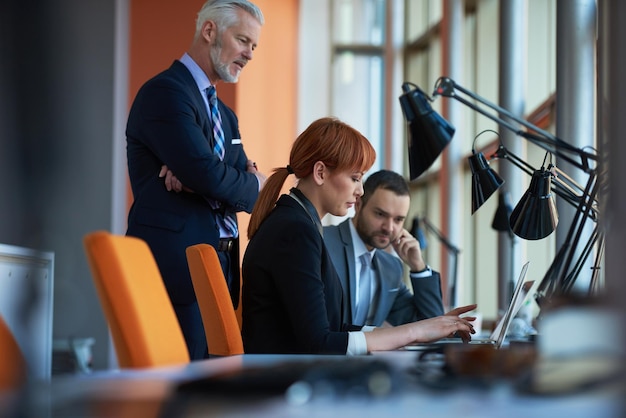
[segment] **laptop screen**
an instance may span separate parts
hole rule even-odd
[[[515,286],[515,289],[510,303],[505,313],[496,326],[490,337],[490,339],[495,342],[496,348],[500,348],[503,342],[512,320],[519,310],[525,298],[526,292],[522,290],[526,287],[523,286],[528,267],[530,262],[526,262],[523,266]]]

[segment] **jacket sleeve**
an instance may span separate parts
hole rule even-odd
[[[223,162],[213,152],[211,126],[200,93],[176,78],[164,76],[151,80],[139,91],[131,109],[127,131],[129,142],[129,157],[134,162],[141,162],[145,172],[158,173],[161,164],[165,164],[179,179],[183,184],[191,189],[197,194],[222,202],[228,207],[238,211],[251,211],[258,196],[259,186],[256,176],[247,172],[245,163],[247,158],[240,143],[227,145],[228,155]],[[233,136],[239,136],[235,116],[228,109],[224,114],[225,134],[232,143]]]
[[[402,284],[388,316],[387,321],[393,325],[399,325],[405,323],[439,316],[444,314],[440,278],[440,274],[434,270],[431,277],[411,278],[411,282],[413,287],[413,293],[407,286]]]

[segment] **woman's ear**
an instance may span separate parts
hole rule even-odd
[[[322,186],[328,174],[327,171],[326,164],[321,161],[317,161],[314,165],[312,175],[313,173],[313,178],[316,184]]]

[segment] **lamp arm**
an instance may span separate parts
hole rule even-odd
[[[583,202],[589,205],[589,210],[587,215],[596,221],[599,214],[599,204],[596,198],[597,192],[592,189],[593,186],[596,181],[596,177],[595,173],[589,173],[589,179],[585,188],[580,185],[566,173],[557,167],[555,165],[554,169],[557,174],[554,182],[567,191],[569,195],[573,198],[572,204],[579,204]]]
[[[490,157],[490,159],[504,159],[508,161],[518,168],[526,173],[531,176],[536,169],[531,165],[514,154],[512,153],[501,144],[498,149]]]
[[[553,176],[552,187],[552,191],[558,196],[574,207],[578,207],[583,199],[581,196],[588,196],[588,191],[584,189],[569,176],[557,167],[553,167],[558,174],[558,176]],[[536,169],[528,163],[517,156],[501,145],[496,152],[492,154],[491,158],[505,159],[521,170],[532,176],[532,174]],[[592,211],[588,216],[595,220],[598,212],[597,205],[594,198],[592,201]],[[568,181],[564,181],[560,176],[562,176]],[[575,188],[577,188],[580,194],[576,192]]]
[[[456,304],[456,285],[458,270],[458,256],[461,250],[450,242],[443,234],[440,230],[438,230],[425,216],[419,219],[429,231],[433,233],[452,255],[453,259],[452,273],[448,284],[449,288],[448,300],[450,305],[453,306]]]
[[[459,254],[461,250],[450,242],[426,217],[423,217],[419,220],[425,225],[428,230],[434,234],[438,238],[440,242],[442,242],[447,249],[455,255],[455,256]]]
[[[590,160],[597,161],[598,157],[594,154],[573,146],[550,133],[525,120],[518,117],[507,110],[491,102],[471,91],[459,85],[451,79],[446,77],[441,77],[436,84],[433,96],[439,95],[455,99],[472,109],[511,131],[517,135],[525,138],[531,142],[556,156],[566,161],[587,173],[595,170],[590,164]],[[456,91],[459,91],[494,111],[537,133],[521,130],[508,121],[485,110],[479,106],[458,95]],[[578,156],[580,160],[572,158],[571,154]]]

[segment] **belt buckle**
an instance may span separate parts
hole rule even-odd
[[[232,249],[234,241],[234,239],[230,238],[223,238],[219,240],[218,251],[226,252],[230,252]]]

